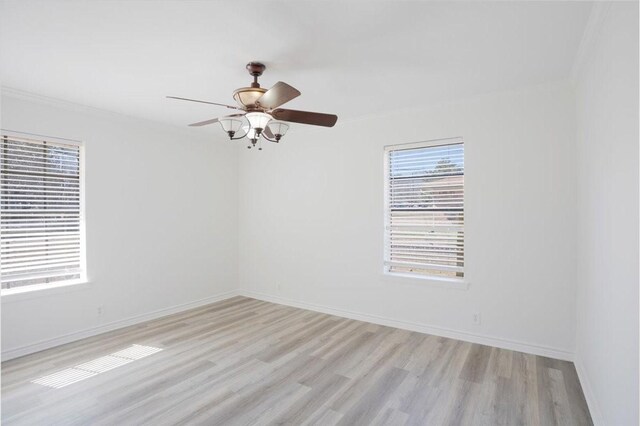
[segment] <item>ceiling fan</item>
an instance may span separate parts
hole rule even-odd
[[[250,86],[237,89],[233,93],[233,98],[239,104],[237,106],[186,98],[167,96],[168,98],[215,105],[242,111],[242,112],[191,124],[188,126],[202,126],[216,123],[220,124],[231,140],[241,139],[247,137],[251,143],[248,148],[256,145],[260,137],[272,142],[279,142],[289,128],[289,122],[328,127],[333,127],[337,120],[337,115],[278,108],[283,104],[299,96],[302,92],[283,82],[278,82],[268,90],[261,88],[258,79],[267,67],[263,64],[258,62],[250,62],[246,67],[253,80]],[[241,135],[237,136],[241,130]]]

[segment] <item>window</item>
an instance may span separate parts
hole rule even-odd
[[[464,278],[464,146],[461,138],[385,147],[385,272],[419,276],[444,277],[459,279]]]
[[[84,265],[82,154],[82,146],[78,144],[34,140],[2,135],[0,141],[0,276],[2,291],[29,286],[44,287],[84,279],[85,270]]]

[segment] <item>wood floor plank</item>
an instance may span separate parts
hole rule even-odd
[[[324,376],[322,381],[318,382],[314,387],[310,388],[310,391],[297,401],[278,417],[269,424],[300,425],[322,409],[330,398],[343,388],[349,383],[349,378],[336,374]]]
[[[447,415],[443,423],[445,425],[464,425],[473,424],[474,417],[480,403],[482,388],[477,382],[460,379],[454,381],[451,390],[450,403],[446,410]]]
[[[592,425],[591,419],[573,363],[357,321],[243,297],[234,298],[99,335],[2,363],[2,425],[139,425],[212,425],[446,425]],[[91,376],[82,380],[59,378],[53,388],[32,381],[61,372]],[[134,347],[151,347],[153,353],[139,359],[117,357]]]
[[[301,426],[334,426],[338,424],[343,415],[328,408],[325,408],[316,416],[310,418],[302,423],[301,422]]]
[[[357,402],[348,410],[340,421],[339,425],[370,424],[376,417],[386,401],[388,394],[394,391],[402,382],[408,373],[408,371],[392,367],[385,371],[379,379],[365,392],[361,394]]]
[[[483,345],[473,345],[470,350],[465,361],[465,363],[459,377],[461,379],[478,383],[483,383],[484,378],[491,352],[491,348]]]

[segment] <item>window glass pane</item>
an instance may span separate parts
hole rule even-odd
[[[410,148],[399,146],[387,148],[386,205],[386,252],[385,261],[388,272],[458,278],[464,277],[464,146],[462,141],[449,141],[442,144],[427,142],[423,144],[412,144]]]
[[[40,141],[33,141],[3,136],[0,140],[0,279],[3,290],[31,285],[53,283],[81,278],[83,271],[81,184],[80,161],[81,150],[80,146]]]

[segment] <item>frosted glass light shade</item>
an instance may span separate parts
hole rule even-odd
[[[250,124],[252,129],[259,129],[263,130],[267,125],[272,118],[269,114],[264,113],[260,112],[249,112],[245,116],[248,120]]]
[[[278,138],[278,139],[286,134],[290,126],[287,123],[280,121],[273,120],[269,122],[268,126],[272,134]]]
[[[243,123],[242,120],[235,118],[224,117],[220,119],[219,120],[219,124],[220,123],[223,129],[226,133],[232,132],[235,134],[241,127]]]

